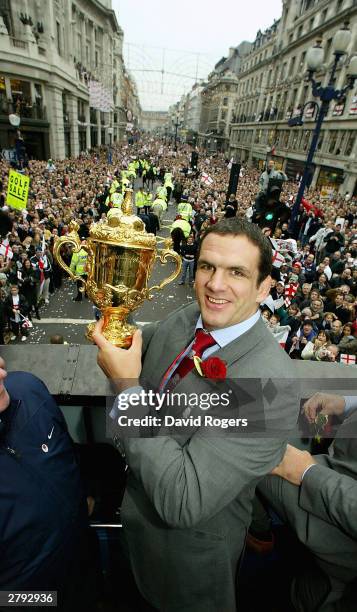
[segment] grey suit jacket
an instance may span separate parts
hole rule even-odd
[[[293,528],[301,542],[307,547],[314,556],[317,563],[330,577],[347,584],[357,577],[357,410],[353,410],[343,422],[328,453],[314,456],[318,464],[307,472],[300,488],[276,476],[267,476],[259,485],[259,490],[279,515]]]
[[[251,502],[257,482],[281,461],[288,435],[283,429],[295,427],[299,408],[299,398],[292,396],[290,383],[294,376],[293,364],[260,319],[252,328],[236,340],[214,354],[227,362],[227,378],[238,380],[257,377],[285,379],[280,396],[269,402],[260,389],[260,400],[267,430],[264,437],[205,436],[200,428],[178,435],[167,432],[154,438],[126,438],[124,442],[127,460],[130,469],[122,510],[122,515],[133,571],[140,590],[145,598],[156,608],[163,611],[208,612],[232,612],[236,609],[235,592],[235,576],[251,514]],[[199,311],[196,303],[175,312],[162,322],[144,329],[144,353],[142,377],[157,388],[165,372],[176,356],[192,340]],[[175,393],[190,389],[209,391],[211,382],[201,378],[193,370],[175,387]],[[269,432],[272,428],[281,430],[279,434]]]
[[[309,471],[304,478],[300,493],[300,506],[305,510],[325,521],[340,528],[345,534],[357,541],[357,410],[354,410],[344,421],[338,431],[329,455],[317,455],[318,465]],[[357,543],[356,545],[356,569],[357,567]]]

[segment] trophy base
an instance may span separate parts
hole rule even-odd
[[[105,338],[112,344],[118,347],[126,349],[130,348],[133,335],[137,329],[137,327],[128,323],[126,320],[127,315],[129,314],[129,310],[120,307],[114,308],[104,308],[103,313],[104,323],[102,332]],[[86,336],[90,341],[93,341],[92,335],[96,324],[95,322],[88,324]]]

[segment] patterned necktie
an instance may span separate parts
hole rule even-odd
[[[194,368],[194,363],[193,356],[201,357],[206,349],[216,344],[216,342],[210,334],[201,329],[197,329],[195,333],[195,339],[189,353],[182,360],[177,368],[173,371],[172,376],[167,384],[167,390],[172,390],[176,385],[183,378]],[[160,387],[162,390],[166,385],[167,379],[172,369],[181,356],[186,351],[186,347],[174,360],[165,373],[161,382]]]

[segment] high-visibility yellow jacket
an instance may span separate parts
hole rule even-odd
[[[140,191],[138,191],[135,195],[135,204],[137,208],[140,208],[145,206],[146,204],[146,198],[144,193]]]
[[[114,193],[119,185],[120,185],[118,181],[115,179],[112,183],[110,187],[110,193]]]
[[[87,253],[82,247],[78,253],[73,253],[71,260],[70,266],[70,270],[76,275],[81,276],[87,273],[86,267],[87,261]]]
[[[151,206],[152,202],[152,194],[150,193],[146,193],[144,194],[145,196],[145,205],[147,206]]]
[[[191,232],[191,225],[184,219],[176,219],[172,224],[170,230],[171,233],[175,228],[181,228],[184,234],[185,238],[188,238]]]
[[[187,202],[182,202],[178,205],[177,210],[178,214],[180,214],[182,218],[186,219],[188,221],[191,219],[192,215],[192,205]]]
[[[112,206],[116,208],[120,208],[124,198],[123,194],[118,192],[116,192],[112,194],[111,198],[111,202]]]
[[[154,201],[153,204],[154,205],[159,205],[161,206],[163,211],[166,211],[167,209],[167,204],[165,200],[157,197]]]
[[[164,180],[164,187],[166,188],[168,187],[172,189],[173,187],[172,174],[170,173],[165,173]]]
[[[167,196],[167,190],[165,186],[162,186],[157,188],[157,196],[161,198],[166,200]]]

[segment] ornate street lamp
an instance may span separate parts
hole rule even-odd
[[[310,147],[305,164],[304,171],[294,205],[293,205],[289,228],[291,233],[294,233],[296,221],[307,182],[311,174],[312,163],[318,142],[322,124],[328,112],[331,100],[339,100],[344,98],[348,90],[354,86],[354,82],[357,77],[357,56],[352,57],[349,63],[347,70],[348,83],[341,89],[334,89],[336,71],[339,61],[347,52],[351,39],[351,32],[346,23],[343,28],[337,31],[332,42],[332,47],[335,58],[331,71],[328,84],[324,87],[314,79],[314,73],[322,67],[324,56],[324,51],[321,45],[321,41],[317,41],[314,47],[310,48],[306,55],[306,59],[308,70],[308,79],[312,84],[312,94],[321,100],[320,108],[318,113]]]

